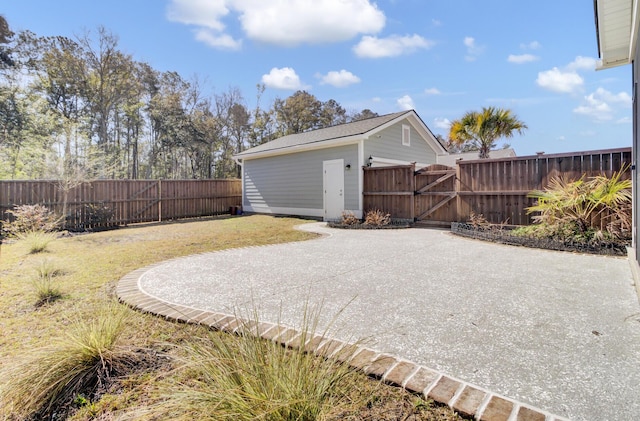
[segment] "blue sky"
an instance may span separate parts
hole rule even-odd
[[[447,134],[447,123],[467,112],[489,106],[509,108],[530,127],[525,133],[510,140],[518,155],[579,151],[630,146],[632,137],[631,108],[631,65],[602,71],[594,71],[598,54],[592,1],[579,0],[545,0],[533,1],[499,0],[213,0],[115,0],[90,2],[85,0],[22,0],[6,2],[0,11],[14,31],[28,29],[39,35],[63,35],[72,37],[102,25],[119,37],[119,49],[159,70],[175,70],[187,79],[197,75],[213,93],[239,87],[250,109],[255,106],[258,82],[268,85],[260,104],[266,107],[274,97],[286,98],[298,89],[307,90],[321,100],[335,99],[348,110],[370,109],[381,114],[414,108],[434,133]]]

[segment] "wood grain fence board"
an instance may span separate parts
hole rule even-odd
[[[429,220],[435,222],[459,222],[468,220],[471,212],[482,213],[490,222],[526,225],[533,223],[532,215],[527,215],[526,208],[533,206],[535,201],[526,195],[533,190],[544,190],[553,178],[561,177],[569,181],[601,175],[610,176],[616,171],[626,167],[624,178],[631,178],[629,166],[632,161],[631,147],[606,150],[505,158],[490,160],[458,161],[455,179],[436,181],[447,172],[441,166],[433,165],[415,172],[413,177],[416,194],[413,200],[413,211],[409,212],[408,187],[411,183],[405,178],[409,176],[408,166],[387,168],[365,168],[364,181],[364,208],[386,206],[385,210],[398,219],[412,214],[414,219],[423,215]],[[444,201],[444,194],[456,191],[456,200],[450,200],[429,212],[428,211]],[[398,199],[394,202],[389,199],[393,197],[407,197],[406,204]],[[401,167],[405,171],[401,176]],[[401,177],[404,181],[398,182]]]
[[[46,180],[0,180],[0,218],[7,219],[6,211],[18,205],[31,204],[42,204],[58,214],[63,213],[66,192],[66,204],[67,224],[70,229],[79,229],[87,226],[89,215],[87,205],[106,206],[114,213],[108,224],[116,225],[200,216],[208,216],[228,213],[230,207],[241,204],[241,180],[98,180],[84,183],[64,189],[61,182]]]

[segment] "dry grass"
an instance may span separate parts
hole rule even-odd
[[[295,230],[293,226],[305,222],[297,219],[251,216],[238,218],[214,218],[171,223],[141,225],[118,230],[57,239],[48,245],[47,256],[55,260],[56,267],[61,271],[55,278],[56,284],[65,294],[65,298],[36,309],[33,300],[33,287],[29,280],[42,256],[30,254],[28,245],[21,241],[1,245],[0,262],[0,372],[15,373],[10,369],[39,354],[32,350],[48,350],[53,358],[53,345],[64,349],[67,356],[72,352],[61,345],[74,333],[76,324],[87,326],[94,322],[97,309],[112,298],[115,285],[120,278],[132,270],[167,259],[196,253],[232,248],[310,239],[315,235]],[[174,323],[149,315],[140,313],[118,304],[125,316],[126,323],[113,342],[115,350],[146,349],[138,367],[112,377],[102,372],[98,377],[102,381],[100,394],[78,394],[68,406],[75,412],[68,420],[116,419],[147,403],[152,403],[157,395],[157,386],[165,381],[178,382],[181,378],[172,362],[189,356],[187,344],[194,338],[207,338],[211,335],[230,349],[238,349],[241,338],[217,332],[210,332],[203,327]],[[412,395],[382,385],[360,374],[352,379],[345,399],[330,412],[341,411],[334,419],[399,419],[384,416],[393,406],[400,412],[405,408],[424,407],[423,400],[415,404]],[[40,395],[25,388],[11,402],[23,400],[32,412],[47,407],[51,395]],[[0,421],[22,419],[4,406],[0,410]],[[387,409],[372,417],[358,418],[359,414],[370,413],[378,407]],[[448,418],[429,418],[411,415],[410,419],[457,419],[449,412]],[[0,378],[0,384],[8,385],[10,379],[5,375]],[[372,388],[377,389],[375,402],[371,402]],[[78,364],[72,364],[72,371],[77,369]],[[108,338],[108,334],[97,335]]]

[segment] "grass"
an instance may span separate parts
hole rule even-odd
[[[56,284],[54,278],[62,274],[62,271],[49,259],[44,259],[38,263],[35,269],[36,271],[36,275],[32,282],[37,298],[35,306],[38,307],[51,303],[63,297],[63,293]]]
[[[46,411],[53,399],[58,407],[66,399],[57,419],[81,420],[126,418],[133,410],[154,402],[165,384],[196,386],[202,378],[184,375],[197,368],[185,363],[204,350],[213,351],[202,344],[217,343],[215,358],[238,357],[242,347],[263,345],[241,343],[243,338],[218,332],[211,332],[203,327],[175,323],[134,311],[120,304],[108,311],[117,314],[116,320],[126,320],[125,326],[115,323],[118,328],[101,327],[100,320],[109,325],[115,322],[96,316],[112,298],[116,282],[130,271],[162,260],[197,253],[224,249],[310,239],[315,235],[292,229],[304,220],[260,216],[236,218],[215,218],[168,223],[140,225],[117,230],[57,239],[47,245],[47,255],[56,261],[43,272],[56,272],[55,283],[66,294],[63,300],[37,308],[33,301],[33,287],[28,280],[32,272],[26,269],[39,265],[43,257],[30,253],[30,246],[22,241],[0,245],[0,387],[0,400],[11,401],[12,409],[7,405],[0,406],[0,420],[23,420],[26,412]],[[431,405],[399,389],[386,386],[363,375],[354,374],[346,377],[347,387],[340,400],[323,407],[324,419],[401,419],[400,414],[417,414],[408,419],[459,419],[447,409]],[[51,370],[63,381],[44,380],[29,390],[27,380],[13,392],[7,392],[7,384],[15,385],[16,367],[21,367],[23,378],[37,379],[45,365],[64,369]],[[94,384],[79,384],[65,376],[92,366],[90,378],[97,379]],[[84,358],[74,346],[79,344],[95,358],[98,349],[99,359]],[[135,367],[129,367],[126,362],[135,357],[137,361]],[[187,399],[197,392],[184,388]],[[196,391],[208,393],[202,384]],[[98,365],[84,364],[85,361],[98,361]],[[63,391],[58,387],[63,384],[68,388]],[[33,362],[42,358],[41,365]]]
[[[34,254],[41,253],[47,250],[48,245],[57,238],[58,234],[54,232],[36,231],[29,231],[29,232],[17,234],[17,238],[27,244],[28,248],[30,254]]]

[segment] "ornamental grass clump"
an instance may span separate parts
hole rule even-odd
[[[30,254],[34,254],[41,253],[47,250],[49,244],[53,241],[58,237],[57,233],[53,232],[37,231],[28,231],[30,232],[19,233],[14,236],[19,240],[22,241],[26,244]]]
[[[354,215],[352,211],[343,211],[341,215],[341,221],[340,221],[342,225],[356,225],[360,224],[361,220]]]
[[[56,284],[54,278],[62,274],[62,270],[55,266],[51,260],[45,259],[40,262],[36,267],[36,275],[33,281],[33,286],[36,293],[37,300],[35,306],[39,307],[57,300],[63,297],[63,293]]]
[[[125,316],[128,309],[124,306],[113,302],[96,311],[94,319],[88,320],[75,319],[70,325],[68,330],[49,346],[32,350],[26,356],[23,361],[6,366],[0,373],[0,415],[11,415],[19,419],[64,419],[63,414],[70,409],[78,396],[94,397],[107,386],[111,377],[126,371],[127,367],[133,366],[137,360],[136,353],[118,344],[125,327]]]
[[[143,419],[166,419],[190,421],[196,419],[227,420],[313,420],[320,419],[346,396],[350,377],[355,374],[352,368],[331,358],[322,358],[306,352],[302,347],[293,349],[255,335],[259,321],[245,322],[237,331],[236,341],[231,341],[217,332],[181,345],[177,351],[183,355],[182,364],[177,370],[179,374],[165,381],[156,394],[155,399],[157,403],[138,410],[134,418]],[[303,332],[299,338],[299,344],[305,344],[314,336]],[[316,321],[306,324],[302,332],[315,331]]]

